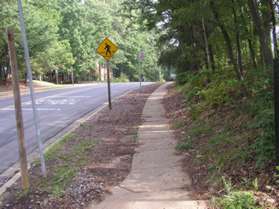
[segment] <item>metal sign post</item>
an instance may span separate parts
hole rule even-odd
[[[140,77],[139,75],[140,79],[139,77],[140,83],[140,88],[142,86],[143,78],[143,63],[145,56],[143,49],[138,55],[138,60],[139,60],[141,64],[140,65]]]
[[[109,62],[108,60],[106,64],[107,64],[107,79],[108,91],[108,95],[109,109],[111,110],[112,109],[111,96],[111,90],[110,75],[110,71],[109,67],[110,69]]]
[[[33,117],[36,135],[36,136],[38,143],[40,157],[41,165],[41,170],[44,177],[46,177],[47,174],[46,169],[45,160],[43,152],[43,144],[41,138],[40,127],[37,109],[35,99],[33,85],[32,71],[30,61],[30,57],[29,53],[28,44],[26,33],[25,24],[23,14],[22,0],[18,0],[18,6],[19,18],[21,34],[23,47],[24,47],[24,53],[25,63],[27,70],[27,74],[29,83],[31,102],[32,100]]]
[[[109,38],[105,38],[100,44],[98,48],[97,49],[97,53],[101,55],[106,61],[107,71],[107,76],[108,94],[108,99],[109,107],[110,111],[112,109],[111,96],[111,91],[110,74],[110,70],[109,61],[112,57],[117,51],[118,49],[117,45],[114,44]]]

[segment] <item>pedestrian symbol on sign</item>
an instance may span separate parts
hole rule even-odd
[[[106,55],[107,57],[109,53],[110,56],[111,54],[110,47],[107,43],[105,47]]]
[[[105,38],[101,44],[99,46],[97,50],[98,54],[99,54],[104,57],[107,61],[111,59],[113,55],[117,52],[118,48],[114,43],[107,38]]]

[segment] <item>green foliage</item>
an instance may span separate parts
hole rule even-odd
[[[239,98],[243,95],[243,82],[237,80],[232,78],[231,77],[230,73],[223,72],[225,75],[219,77],[220,73],[213,74],[209,74],[209,72],[205,70],[200,72],[199,74],[195,74],[187,73],[185,76],[184,74],[186,83],[182,89],[182,91],[185,95],[187,101],[196,103],[199,102],[204,102],[206,105],[214,107],[225,104],[230,104]]]
[[[55,81],[55,71],[62,75],[60,79],[71,79],[69,75],[73,69],[75,80],[88,80],[97,79],[98,70],[97,63],[104,64],[104,59],[97,54],[96,50],[100,42],[106,37],[110,37],[119,47],[119,51],[110,62],[113,70],[125,75],[131,80],[137,81],[141,73],[144,75],[145,79],[155,81],[160,79],[160,68],[157,64],[159,54],[156,42],[158,35],[153,31],[147,31],[145,27],[138,22],[141,12],[133,12],[133,18],[130,18],[130,12],[124,9],[125,5],[120,0],[108,0],[104,1],[92,0],[87,0],[83,1],[77,0],[45,0],[39,1],[33,0],[23,1],[23,2],[30,52],[33,70],[36,77],[41,77],[45,80],[51,81]],[[19,31],[17,15],[17,6],[16,1],[6,1],[0,3],[0,76],[4,81],[9,74],[9,65],[6,58],[8,53],[7,49],[6,36],[4,32],[5,28],[10,27],[15,28],[16,33]],[[22,78],[24,75],[24,71],[23,50],[18,46],[18,62],[20,67]],[[145,52],[145,59],[141,61],[137,58],[140,51]],[[19,46],[20,41],[20,37],[17,33],[16,40]]]
[[[193,148],[193,144],[195,140],[198,140],[198,136],[199,137],[203,135],[209,135],[211,134],[213,130],[206,124],[197,122],[190,130],[186,135],[183,140],[176,145],[176,149],[179,151],[185,151],[189,150]],[[178,123],[178,124],[173,127],[175,128],[181,128],[183,125],[183,123]]]
[[[216,205],[221,209],[263,209],[260,207],[258,207],[254,198],[254,196],[252,192],[240,191],[232,191],[234,192],[229,192],[228,194],[221,198],[218,198],[216,201]]]
[[[268,88],[271,82],[263,78],[261,83],[265,85],[261,85],[260,87],[259,82],[252,86],[252,89],[254,96],[246,105],[246,110],[250,115],[254,117],[254,118],[249,125],[246,126],[250,129],[257,130],[259,131],[259,133],[254,144],[251,145],[255,151],[257,158],[257,167],[264,167],[266,163],[275,160],[275,133],[274,126],[275,128],[274,120],[274,116],[273,97],[272,93]]]
[[[179,142],[176,146],[176,150],[181,151],[187,151],[193,148],[192,143],[193,142],[189,139],[182,142]]]
[[[184,127],[184,122],[181,120],[176,120],[173,125],[172,125],[174,129],[178,129]]]
[[[203,100],[209,105],[212,106],[216,106],[233,102],[241,93],[241,85],[239,81],[235,80],[224,80],[226,81],[222,81],[210,83],[206,89],[201,90],[200,95]]]
[[[64,194],[65,189],[66,187],[71,181],[75,175],[76,171],[74,168],[66,165],[67,166],[57,168],[54,172],[54,176],[51,177],[51,179],[47,180],[51,182],[50,188],[51,186],[51,191],[53,195],[58,197]]]
[[[127,76],[123,74],[119,77],[118,78],[114,78],[113,81],[114,82],[129,82],[129,80]]]
[[[275,175],[274,175],[276,183],[279,185],[279,166],[276,166],[275,169]]]
[[[231,73],[220,70],[220,72],[209,74],[205,70],[198,73],[188,73],[185,76],[185,84],[176,88],[185,96],[187,107],[192,118],[192,122],[186,132],[183,140],[177,144],[177,150],[182,151],[188,151],[196,156],[195,163],[198,166],[207,165],[208,172],[207,183],[220,186],[220,176],[225,175],[233,178],[233,182],[238,181],[237,185],[245,189],[250,188],[258,190],[260,184],[256,176],[257,172],[261,172],[275,161],[274,111],[272,90],[270,92],[271,82],[264,75],[259,79],[259,74],[257,73],[247,75],[250,80],[240,81],[234,79]],[[253,199],[249,194],[241,192],[236,192],[233,187],[230,181],[223,184],[228,195],[218,199],[218,206],[225,209],[246,208],[258,209]],[[231,175],[235,169],[243,169],[247,165],[250,171],[240,172],[238,177]],[[251,172],[248,177],[244,172]]]
[[[81,138],[73,134],[68,134],[60,141],[48,149],[45,155],[46,156],[47,164],[53,162],[49,167],[51,175],[47,179],[43,179],[40,183],[41,189],[46,191],[52,194],[52,195],[60,197],[62,195],[63,195],[66,188],[72,180],[78,171],[80,167],[86,164],[90,160],[87,155],[92,149],[95,145],[95,141],[91,139],[87,139]],[[81,127],[85,129],[88,127]]]
[[[197,122],[193,128],[192,126],[192,128],[188,134],[190,135],[188,136],[194,137],[198,137],[202,135],[206,135],[211,134],[213,130],[212,129],[212,128],[205,123],[203,122],[198,122],[198,124]]]
[[[275,142],[274,121],[274,113],[273,109],[263,109],[262,107],[262,111],[255,117],[255,119],[249,128],[260,129],[260,133],[258,137],[257,136],[256,141],[252,146],[256,153],[257,159],[257,166],[262,167],[268,162],[275,160]]]

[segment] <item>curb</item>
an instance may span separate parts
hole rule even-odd
[[[108,107],[108,103],[106,102],[98,107],[94,110],[89,111],[82,116],[82,117],[77,120],[72,122],[71,124],[64,128],[52,137],[48,139],[46,143],[44,144],[45,150],[44,148],[44,153],[47,151],[56,144],[60,142],[63,138],[67,134],[72,132],[78,128],[81,124],[87,121],[96,115],[107,107]],[[2,202],[1,198],[8,188],[12,186],[21,176],[19,171],[19,167],[20,167],[19,163],[16,163],[13,165],[1,174],[0,173],[0,177],[10,177],[10,179],[0,187],[0,206]],[[28,161],[28,169],[30,169],[31,165],[34,160],[38,159],[38,151],[36,150],[27,155]],[[132,89],[134,90],[129,90],[127,91],[123,94],[112,99],[112,103],[119,99],[127,95],[136,89]]]

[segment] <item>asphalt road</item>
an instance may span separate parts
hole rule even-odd
[[[91,85],[81,85],[74,87],[49,91],[36,94],[36,101],[38,108],[41,130],[42,140],[45,142],[78,119],[87,113],[96,109],[100,106],[107,102],[107,88],[106,84],[93,84]],[[0,99],[0,174],[2,173],[11,166],[18,161],[18,148],[16,127],[15,118],[13,98]],[[22,105],[25,133],[25,143],[28,154],[37,149],[37,141],[36,141],[30,97],[28,96],[22,96]],[[118,83],[116,84],[112,84],[112,98],[119,96],[130,90],[139,88],[139,83]],[[143,83],[147,85],[151,83]]]

